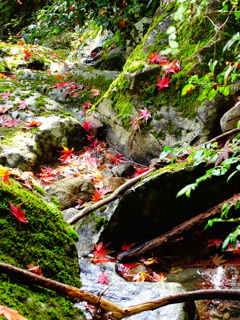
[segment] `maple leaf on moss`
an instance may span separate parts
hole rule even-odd
[[[28,267],[28,271],[32,272],[33,273],[38,275],[43,276],[42,270],[39,266],[35,266],[31,264],[26,266]]]
[[[19,312],[17,310],[0,305],[0,315],[4,316],[7,320],[26,320],[28,319],[19,314]]]
[[[8,169],[0,169],[0,176],[2,176],[2,181],[7,184],[10,185],[9,176],[10,173],[12,173],[12,169],[6,168]]]
[[[100,95],[100,91],[95,89],[91,89],[92,95],[93,96],[99,96]]]
[[[21,203],[16,206],[14,206],[10,201],[10,209],[9,209],[12,214],[16,217],[19,222],[22,221],[20,222],[28,223],[28,220],[25,219],[25,211],[20,209],[22,208],[21,207],[23,203]]]
[[[149,56],[149,58],[148,62],[154,64],[158,64],[163,60],[167,59],[167,57],[163,56],[162,56],[157,52],[153,53],[152,52]]]
[[[109,284],[108,277],[110,276],[106,275],[103,271],[99,277],[97,282],[101,284]]]
[[[157,87],[158,85],[158,90],[164,89],[164,88],[169,86],[169,84],[171,81],[169,80],[169,76],[165,77],[165,75],[163,75],[161,79],[159,78],[157,78],[157,82],[158,81],[156,85]]]

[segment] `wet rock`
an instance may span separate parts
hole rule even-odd
[[[109,187],[112,191],[116,190],[116,189],[126,182],[126,179],[123,177],[104,177],[103,179],[103,183],[105,187]]]
[[[104,293],[103,297],[111,301],[112,302],[122,306],[128,306],[136,304],[174,294],[181,293],[185,291],[180,284],[168,282],[159,283],[137,282],[127,282],[116,273],[114,263],[94,264],[87,258],[80,258],[82,289],[94,294],[98,294],[108,287],[107,285],[98,283],[98,279],[102,272],[108,276],[108,280],[111,285]],[[169,305],[155,310],[147,311],[128,317],[128,319],[135,320],[170,320],[168,319],[177,320],[184,320],[191,319],[190,314],[192,317],[195,312],[195,308],[193,303],[180,303],[182,304]],[[86,311],[86,302],[76,303],[75,306]],[[87,319],[91,319],[89,314],[86,313]]]
[[[155,173],[144,179],[139,183],[125,192],[116,200],[109,204],[105,211],[107,215],[108,222],[101,232],[100,237],[105,243],[111,242],[114,247],[121,245],[125,240],[128,243],[134,243],[147,241],[161,235],[187,220],[201,213],[222,201],[230,197],[239,190],[239,179],[236,175],[232,177],[231,184],[227,184],[225,176],[217,177],[213,177],[199,184],[198,188],[191,193],[191,198],[184,196],[176,198],[177,193],[184,187],[193,182],[205,173],[206,169],[205,164],[201,164],[195,167],[183,167],[179,163],[179,167],[170,165],[160,169]]]
[[[126,61],[126,52],[125,48],[119,47],[113,49],[107,53],[102,57],[94,63],[94,68],[101,70],[121,71]]]
[[[240,102],[238,102],[238,103],[223,115],[220,121],[222,132],[226,132],[228,131],[236,128],[238,123],[240,120]]]
[[[90,180],[84,179],[80,177],[72,177],[70,178],[65,178],[60,180],[56,182],[48,188],[46,189],[48,194],[48,195],[56,197],[58,200],[62,209],[65,209],[70,207],[76,205],[76,200],[80,199],[86,202],[90,201],[95,189],[93,184]]]
[[[134,171],[135,171],[133,165],[129,164],[120,164],[122,165],[117,165],[112,168],[113,175],[119,177],[128,177],[132,175],[133,175]]]
[[[2,151],[0,155],[0,164],[11,167],[17,167],[22,170],[34,170],[34,168],[40,164],[53,161],[60,157],[57,151],[61,150],[63,146],[80,150],[87,142],[85,131],[79,122],[74,117],[67,117],[63,118],[56,116],[52,116],[48,117],[37,117],[33,120],[42,124],[37,127],[37,132],[33,133],[29,130],[18,130],[11,139],[11,143],[2,145]]]

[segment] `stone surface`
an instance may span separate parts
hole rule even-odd
[[[222,132],[226,132],[228,131],[236,128],[238,123],[240,120],[240,102],[237,102],[235,106],[233,107],[223,115],[220,121]]]
[[[135,282],[127,282],[116,273],[114,263],[94,264],[88,259],[84,258],[80,258],[81,278],[83,289],[94,294],[98,294],[108,287],[106,284],[99,284],[98,281],[99,276],[103,271],[108,277],[110,285],[103,295],[104,298],[109,300],[112,302],[122,306],[130,306],[166,296],[181,293],[185,291],[181,285],[177,283],[165,282],[161,283]],[[137,320],[170,320],[168,319],[177,320],[188,320],[192,319],[195,312],[194,303],[178,303],[180,304],[171,305],[156,309],[157,310],[146,311],[126,318],[126,319]],[[76,303],[75,306],[85,311],[86,303]],[[87,315],[87,319],[92,319],[88,313]]]
[[[190,198],[183,196],[176,198],[177,193],[184,187],[189,184],[195,182],[195,180],[205,173],[206,169],[205,164],[201,164],[195,167],[176,168],[171,171],[171,166],[160,170],[156,173],[149,176],[123,194],[119,198],[108,205],[104,212],[108,220],[99,237],[105,243],[111,242],[112,245],[116,247],[125,241],[128,243],[134,243],[147,241],[161,235],[187,220],[203,212],[231,196],[235,192],[239,192],[239,175],[232,176],[230,186],[226,181],[226,177],[213,177],[199,184],[198,188],[192,192]]]
[[[115,48],[110,51],[101,58],[94,64],[94,68],[101,70],[121,71],[126,61],[126,52],[125,48],[119,47],[117,48]]]
[[[64,178],[56,182],[52,185],[51,185],[47,188],[46,189],[48,195],[56,197],[60,203],[61,209],[65,209],[76,205],[76,200],[80,199],[86,202],[90,201],[95,190],[94,185],[90,180],[84,179],[80,177],[73,177],[69,178]]]

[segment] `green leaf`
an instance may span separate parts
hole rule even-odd
[[[178,49],[178,43],[177,42],[173,40],[169,40],[169,44],[170,48],[176,49],[177,47]]]
[[[240,17],[240,12],[234,12],[235,17],[239,19]]]
[[[228,96],[230,92],[230,86],[225,86],[221,87],[218,87],[218,91],[224,95],[224,96]]]
[[[177,198],[180,196],[185,194],[188,197],[190,197],[191,192],[193,189],[194,191],[197,186],[197,183],[193,183],[191,184],[190,184],[181,189],[177,194],[176,197]]]
[[[212,88],[208,94],[208,100],[211,101],[216,95],[217,91],[213,88],[213,90]]]
[[[190,83],[186,85],[185,85],[182,90],[181,95],[185,95],[190,92],[194,89],[195,89],[195,85],[194,85]]]
[[[166,31],[167,34],[176,33],[176,27],[174,26],[169,26],[167,30]]]

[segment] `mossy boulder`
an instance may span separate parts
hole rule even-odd
[[[239,179],[239,174],[232,177],[230,184],[226,182],[228,175],[222,176],[216,176],[203,182],[192,192],[190,197],[183,196],[176,198],[177,193],[184,187],[189,184],[194,183],[196,179],[203,175],[210,166],[206,167],[206,163],[202,163],[196,166],[192,166],[187,163],[182,162],[168,165],[154,172],[137,184],[135,187],[128,190],[118,199],[112,202],[106,209],[104,213],[108,216],[108,221],[99,236],[104,243],[111,242],[114,248],[121,245],[124,241],[131,243],[143,242],[161,235],[189,219],[190,219],[219,203],[229,198],[236,192],[240,192]]]
[[[235,32],[238,22],[233,14],[230,18],[230,22],[225,24],[217,34],[213,24],[203,9],[199,14],[188,20],[182,18],[177,19],[175,15],[180,5],[178,1],[173,1],[168,5],[165,0],[160,6],[155,15],[151,26],[141,42],[135,49],[127,60],[122,72],[119,76],[111,85],[106,93],[98,102],[93,114],[108,126],[108,140],[121,152],[137,161],[148,163],[151,159],[159,154],[165,146],[192,145],[203,143],[221,133],[220,119],[234,99],[229,95],[217,94],[210,102],[206,99],[198,100],[201,91],[199,86],[191,92],[182,96],[182,90],[189,78],[194,75],[201,77],[209,72],[209,61],[218,60],[218,70],[224,70],[227,61],[232,61],[233,57],[230,52],[223,53],[223,47]],[[165,56],[168,61],[179,61],[180,69],[171,75],[166,73],[160,64],[152,64],[148,57],[157,52]],[[139,109],[148,109],[152,116],[133,136],[130,120],[138,115]],[[222,2],[216,1],[207,7],[208,12],[216,25],[220,24],[221,16],[217,15],[216,10],[222,6]],[[170,83],[166,88],[160,89],[156,86],[157,78],[161,79],[163,75],[170,77]],[[171,47],[171,39],[169,33],[170,27],[175,33],[171,35],[175,40],[176,48]],[[128,141],[124,140],[122,136],[128,136]]]
[[[10,264],[23,269],[28,269],[27,265],[32,265],[40,267],[44,276],[70,285],[80,287],[78,258],[75,246],[75,242],[78,238],[77,234],[63,221],[62,214],[55,205],[46,203],[41,199],[41,195],[24,189],[20,184],[11,179],[10,186],[0,180],[0,237],[1,241],[0,256],[1,262]],[[1,274],[1,289],[0,304],[16,309],[29,320],[56,319],[82,319],[80,311],[73,308],[73,301],[68,300],[46,289],[24,283],[20,279],[3,274]],[[25,211],[25,217],[28,221],[27,223],[19,222],[9,210],[11,203],[16,206],[22,203],[21,209]]]

